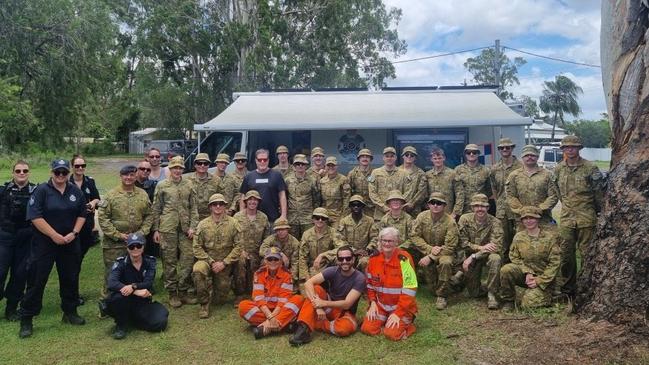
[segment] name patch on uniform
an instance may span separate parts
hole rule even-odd
[[[269,183],[269,179],[267,178],[263,178],[265,179],[255,179],[255,182],[261,184],[265,184]]]

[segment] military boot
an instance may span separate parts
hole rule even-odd
[[[172,292],[168,295],[170,295],[169,299],[169,303],[172,308],[180,308],[182,305],[183,304],[180,298],[176,292]]]
[[[180,294],[180,298],[183,304],[193,305],[198,303],[198,301],[195,295],[190,294],[187,292],[181,292]]]
[[[200,319],[205,319],[209,317],[209,303],[204,303],[206,304],[200,304],[199,314],[198,315]]]
[[[439,310],[443,310],[447,308],[447,299],[443,297],[437,297],[436,304],[436,309]]]
[[[8,302],[6,306],[5,313],[5,319],[9,321],[14,322],[20,320],[20,317],[17,312],[17,305],[12,303]]]
[[[84,318],[78,315],[77,311],[75,309],[74,311],[68,312],[63,314],[62,318],[62,322],[74,325],[84,325],[86,322]]]
[[[25,317],[21,318],[21,323],[19,333],[19,338],[26,338],[30,337],[33,333],[33,330],[32,317]]]
[[[514,302],[510,301],[506,301],[508,302],[504,302],[502,306],[502,311],[505,312],[512,312],[514,309]]]
[[[308,326],[303,322],[298,322],[296,331],[289,339],[289,343],[294,346],[302,345],[311,342],[311,332]]]
[[[489,292],[488,295],[488,309],[493,310],[498,309],[499,305],[498,301],[495,295],[491,292]]]
[[[127,334],[126,329],[124,326],[120,325],[116,325],[112,333],[112,337],[117,340],[120,340],[125,338]]]

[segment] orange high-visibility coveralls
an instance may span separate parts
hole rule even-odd
[[[311,332],[317,329],[324,332],[328,332],[339,337],[346,337],[356,332],[358,325],[355,316],[351,311],[338,308],[325,308],[326,320],[317,320],[316,310],[310,300],[305,300],[298,316],[298,321],[305,323],[309,328]],[[325,290],[319,285],[314,285],[315,293],[322,299],[327,300],[331,300]]]
[[[292,274],[282,266],[276,271],[275,275],[271,275],[267,268],[263,266],[255,273],[254,278],[252,296],[252,300],[245,300],[241,301],[238,308],[240,316],[252,325],[259,325],[267,319],[261,308],[264,304],[272,311],[278,306],[282,308],[275,317],[282,328],[289,324],[297,315],[304,300],[301,295],[293,295]]]
[[[383,253],[370,258],[366,271],[368,280],[367,293],[369,302],[376,302],[378,310],[378,316],[373,320],[369,320],[366,315],[360,330],[367,335],[379,335],[383,328],[383,333],[388,339],[396,341],[407,338],[415,332],[416,328],[413,323],[417,310],[416,297],[416,280],[407,287],[403,286],[403,276],[401,262],[407,260],[411,268],[415,268],[413,260],[409,253],[404,250],[396,248],[390,260],[386,260]],[[383,327],[389,316],[394,313],[400,318],[398,327],[388,328]]]

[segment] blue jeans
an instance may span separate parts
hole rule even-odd
[[[16,233],[10,233],[0,229],[0,299],[7,298],[7,311],[15,310],[24,293],[27,276],[27,260],[31,249],[32,227],[18,229]],[[10,277],[7,283],[7,276]]]

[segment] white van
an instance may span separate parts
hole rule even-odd
[[[544,167],[551,170],[555,168],[557,164],[563,161],[563,151],[559,147],[555,146],[542,146],[540,149],[540,155],[538,161],[539,166]]]

